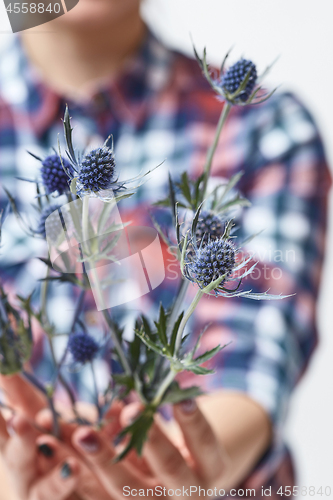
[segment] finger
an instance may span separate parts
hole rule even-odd
[[[120,431],[121,429],[119,418],[123,405],[117,402],[108,410],[103,419],[105,423],[103,427],[102,432],[106,434],[111,441]],[[63,420],[59,420],[61,439],[67,444],[72,447],[72,435],[79,425],[76,423],[70,423]],[[36,415],[35,420],[36,424],[47,431],[52,431],[53,425],[53,419],[51,411],[48,409],[43,409]]]
[[[35,441],[39,432],[22,416],[17,414],[9,421],[9,425],[12,431],[10,438],[7,442],[3,452],[3,457],[9,473],[15,480],[15,485],[18,492],[23,498],[26,498],[27,488],[34,479],[36,472],[36,452]]]
[[[79,461],[80,469],[80,473],[79,482],[77,486],[77,492],[83,500],[91,500],[110,500],[110,497],[98,479],[81,459],[79,459],[77,451],[61,442],[54,437],[49,435],[42,435],[37,439],[36,443],[39,453],[39,468],[41,473],[45,474],[49,472],[60,463],[65,461],[69,456],[73,456]]]
[[[49,473],[57,465],[65,460],[69,456],[75,453],[71,448],[67,447],[64,443],[60,442],[53,436],[45,434],[43,434],[38,437],[36,441],[38,472],[43,475]]]
[[[148,487],[149,483],[140,471],[135,470],[130,464],[124,462],[114,463],[113,461],[116,455],[114,448],[106,441],[103,435],[98,433],[89,427],[81,427],[74,432],[73,439],[73,444],[76,448],[90,465],[95,473],[99,478],[110,495],[123,500],[123,488],[126,486],[131,489],[144,489]]]
[[[194,400],[186,400],[179,404],[174,406],[174,416],[182,431],[186,445],[190,451],[191,455],[195,462],[197,471],[200,478],[206,481],[213,481],[220,477],[225,467],[225,455],[210,425],[198,407]]]
[[[77,486],[79,473],[79,463],[73,458],[69,458],[64,462],[58,466],[48,474],[31,485],[28,498],[30,500],[66,500],[70,494],[73,493]]]
[[[143,454],[147,461],[149,466],[161,483],[174,490],[179,489],[183,492],[182,488],[188,489],[198,483],[194,473],[190,468],[181,454],[177,447],[173,444],[162,430],[156,421],[155,421],[150,430],[148,440],[145,444]]]
[[[0,376],[0,385],[4,392],[6,399],[11,407],[18,409],[24,413],[27,417],[33,419],[36,413],[46,406],[46,402],[41,393],[28,382],[22,378],[22,376],[17,374],[10,376]]]
[[[9,434],[8,434],[6,422],[0,412],[0,452],[2,452],[7,441],[9,437]]]
[[[142,404],[137,402],[136,402],[125,405],[123,408],[120,415],[120,423],[122,428],[124,428],[131,424],[136,418],[142,409]],[[136,468],[142,471],[146,476],[152,476],[152,472],[149,467],[144,457],[140,456],[134,451],[130,451],[126,457],[126,460],[130,463]]]

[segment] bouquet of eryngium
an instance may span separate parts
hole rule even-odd
[[[123,399],[134,392],[142,403],[142,412],[120,435],[128,437],[116,460],[121,460],[133,447],[140,453],[156,411],[164,404],[178,402],[201,395],[199,387],[181,388],[175,379],[180,372],[188,371],[201,376],[213,372],[203,365],[226,346],[218,345],[206,352],[198,354],[200,339],[187,351],[185,341],[192,331],[186,332],[189,319],[203,296],[242,297],[259,300],[284,298],[266,293],[253,293],[242,286],[244,278],[252,273],[256,265],[251,262],[252,256],[243,259],[233,229],[235,224],[229,214],[231,208],[248,206],[248,202],[234,188],[243,173],[238,173],[225,184],[216,186],[210,193],[208,186],[212,162],[222,129],[232,106],[244,106],[261,102],[270,97],[258,85],[256,66],[243,58],[226,70],[226,55],[219,76],[213,75],[207,63],[205,50],[202,59],[194,52],[204,75],[223,104],[213,143],[208,151],[202,174],[194,179],[184,171],[176,181],[170,177],[167,197],[155,203],[170,211],[174,229],[165,233],[152,215],[155,233],[146,232],[146,239],[153,250],[153,258],[158,259],[160,239],[179,263],[181,283],[170,309],[160,304],[158,316],[154,321],[143,314],[136,320],[133,341],[124,340],[123,330],[112,315],[112,306],[125,302],[117,292],[116,299],[109,297],[110,286],[119,290],[121,283],[136,269],[123,264],[129,262],[128,239],[134,244],[139,236],[122,224],[118,203],[133,195],[151,171],[129,179],[119,180],[112,137],[107,138],[104,144],[86,153],[77,154],[73,144],[73,131],[67,106],[64,114],[65,154],[57,147],[44,159],[31,153],[41,164],[38,180],[24,179],[36,183],[39,218],[39,223],[34,227],[26,223],[10,193],[8,208],[1,216],[4,221],[10,206],[31,237],[48,239],[49,256],[42,259],[46,266],[46,276],[42,283],[39,306],[33,306],[31,299],[18,296],[20,307],[16,308],[11,304],[4,290],[0,289],[0,372],[5,375],[20,372],[45,395],[54,417],[54,434],[58,433],[58,414],[54,408],[54,395],[58,384],[62,385],[71,400],[75,422],[86,423],[77,410],[75,391],[64,375],[64,367],[69,364],[75,368],[89,365],[94,383],[97,420],[92,425],[103,426],[105,414],[115,399]],[[58,334],[48,316],[47,307],[48,286],[55,281],[77,289],[77,302],[64,351],[59,360],[52,345]],[[40,323],[49,342],[54,364],[54,375],[51,382],[45,383],[23,368],[32,351],[31,317]],[[97,308],[104,317],[106,328],[103,340],[96,338],[82,320],[86,296],[92,291]],[[106,345],[111,346],[107,353],[118,368],[110,374],[104,393],[99,394],[94,365]],[[196,292],[191,304],[185,305],[189,283],[195,284]],[[159,283],[165,275],[161,272]]]

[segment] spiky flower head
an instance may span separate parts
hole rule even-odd
[[[73,358],[74,362],[82,364],[93,361],[97,354],[99,349],[98,343],[91,336],[86,333],[82,332],[71,334],[68,341],[68,349],[71,354]]]
[[[257,77],[257,72],[255,64],[251,61],[243,58],[234,64],[226,71],[225,66],[229,53],[227,53],[223,61],[219,74],[216,76],[216,70],[212,71],[207,62],[205,48],[201,59],[194,47],[195,56],[199,64],[206,79],[217,94],[219,99],[226,100],[229,105],[239,105],[258,104],[265,101],[274,93],[276,89],[269,93],[265,93],[262,88],[257,84],[257,80],[261,81],[271,68],[274,63],[267,67],[263,74]]]
[[[72,170],[71,166],[68,160],[65,158],[60,159],[60,158],[57,154],[53,154],[48,156],[42,161],[42,165],[40,169],[43,184],[45,188],[47,194],[50,194],[56,192],[60,195],[68,191],[69,189],[69,176],[66,172],[70,173]]]
[[[253,62],[242,58],[234,64],[222,75],[221,81],[221,85],[228,101],[228,97],[237,94],[234,98],[235,102],[246,102],[250,97],[256,84],[257,76],[256,66]],[[246,83],[242,91],[241,89],[243,82],[247,82]]]
[[[89,191],[96,192],[108,189],[111,187],[115,179],[115,162],[113,150],[105,145],[102,147],[96,148],[84,156],[81,162],[78,178],[78,181],[84,191]]]
[[[143,178],[147,176],[152,170],[129,179],[118,181],[118,177],[116,173],[116,168],[112,135],[109,136],[101,147],[94,149],[86,154],[76,154],[72,138],[72,132],[71,121],[68,108],[66,105],[63,123],[66,143],[67,147],[66,152],[71,164],[72,171],[70,175],[70,189],[73,194],[77,195],[81,198],[86,196],[97,197],[104,201],[109,201],[113,199],[117,201],[125,197],[131,196],[134,192],[142,183]],[[121,191],[123,192],[115,197],[115,194]],[[107,146],[111,139],[111,147]]]
[[[222,237],[209,242],[205,245],[202,245],[196,249],[194,257],[192,256],[187,260],[185,262],[185,268],[187,277],[198,284],[201,289],[203,289],[218,279],[222,278],[220,285],[221,287],[232,273],[234,269],[236,261],[236,251],[232,242]]]
[[[213,241],[223,236],[224,232],[225,225],[219,217],[210,211],[201,211],[196,228],[196,236],[197,244],[199,247],[202,241],[203,246],[209,241]]]
[[[62,205],[56,204],[45,206],[42,210],[37,228],[35,229],[35,233],[39,234],[44,238],[46,238],[46,229],[45,224],[47,218],[48,220],[47,235],[52,241],[56,241],[58,237],[59,229],[59,218],[58,211],[61,206]]]

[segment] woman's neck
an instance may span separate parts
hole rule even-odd
[[[39,30],[40,32],[22,34],[23,44],[30,60],[40,71],[45,82],[57,92],[64,96],[78,101],[88,99],[96,88],[107,79],[112,78],[120,69],[126,60],[138,50],[145,36],[146,28],[138,14],[132,16],[128,16],[120,23],[108,26],[108,29],[91,31],[87,33],[83,30],[64,30],[52,32]]]

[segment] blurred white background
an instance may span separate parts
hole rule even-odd
[[[272,85],[283,84],[282,89],[295,91],[306,103],[316,118],[325,141],[330,164],[333,165],[333,113],[331,85],[333,81],[333,65],[332,61],[333,33],[331,23],[333,8],[330,2],[322,0],[316,3],[312,0],[239,0],[235,2],[220,0],[146,0],[143,7],[144,15],[154,31],[169,45],[192,54],[190,32],[199,52],[206,45],[210,62],[219,64],[227,50],[234,45],[233,56],[241,55],[253,59],[261,71],[279,55],[279,60],[267,81]],[[320,335],[320,343],[309,369],[294,395],[288,425],[288,439],[297,461],[298,485],[315,486],[331,486],[333,491],[332,467],[333,431],[333,336],[333,254],[330,250],[333,246],[333,199],[331,199],[330,212],[330,230],[327,243],[327,257],[325,265],[318,319]],[[0,46],[11,36],[9,22],[4,9],[4,4],[0,1]]]

